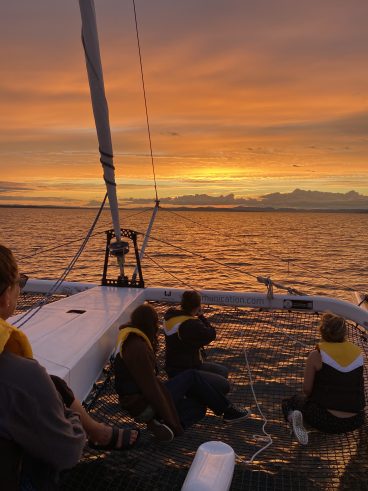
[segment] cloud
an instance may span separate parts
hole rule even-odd
[[[215,194],[225,203],[231,191],[237,196],[289,191],[300,186],[335,191],[337,186],[328,187],[327,176],[345,177],[338,190],[356,189],[365,193],[368,189],[367,180],[352,178],[366,171],[368,113],[367,80],[368,31],[365,24],[368,14],[368,3],[363,0],[336,1],[252,0],[213,0],[209,2],[156,0],[137,5],[153,148],[158,181],[166,195],[201,196]],[[97,200],[100,186],[79,180],[101,176],[83,52],[80,41],[80,16],[77,2],[51,2],[47,0],[17,1],[1,0],[0,56],[4,68],[0,82],[0,174],[3,181],[44,179],[45,187],[32,183],[35,194],[56,194],[63,199],[63,187],[68,193],[91,190],[85,202]],[[131,6],[126,2],[101,0],[95,4],[113,140],[117,171],[128,179],[147,178],[150,172],[149,149],[145,132],[145,111],[141,88],[141,78]],[[127,195],[147,197],[145,185],[129,184],[120,188]],[[0,186],[0,193],[16,195],[28,189],[14,186],[14,192]],[[291,180],[288,186],[281,180],[287,176]],[[79,183],[64,182],[69,176]]]
[[[249,198],[237,197],[232,193],[227,195],[213,196],[206,194],[197,194],[163,198],[159,201],[164,204],[179,206],[231,206],[258,207],[262,208],[266,207],[281,208],[312,209],[368,209],[368,196],[362,195],[354,191],[350,191],[346,193],[340,193],[324,192],[296,189],[290,193],[272,193],[264,195],[258,198]],[[132,204],[145,204],[153,201],[149,199],[134,198],[129,198],[125,203]]]
[[[34,189],[25,184],[4,181],[0,181],[0,193],[8,192],[23,191],[28,191]]]
[[[23,201],[26,205],[33,204],[36,202],[40,205],[47,203],[51,203],[55,205],[59,205],[63,206],[65,203],[70,204],[81,205],[80,201],[72,198],[70,199],[63,196],[62,204],[58,198],[50,196],[33,196],[30,198],[29,196],[7,195],[0,195],[0,201],[6,201],[8,205],[10,201],[12,205],[18,204]]]
[[[180,136],[178,132],[172,131],[167,131],[160,133],[163,135],[171,136],[175,137]]]
[[[262,204],[267,206],[300,208],[311,209],[315,208],[330,209],[368,209],[368,196],[362,195],[354,191],[350,191],[346,193],[336,193],[296,189],[290,193],[273,193],[262,196]]]

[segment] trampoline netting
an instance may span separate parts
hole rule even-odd
[[[278,311],[272,312],[210,306],[205,308],[205,313],[217,330],[217,339],[206,351],[209,360],[224,364],[229,368],[232,390],[229,397],[235,405],[251,407],[253,417],[232,425],[226,425],[209,411],[204,419],[186,431],[185,435],[168,444],[157,443],[142,425],[141,445],[137,448],[127,451],[98,452],[86,446],[82,460],[73,470],[63,473],[61,490],[158,490],[180,490],[198,447],[201,443],[212,440],[220,440],[230,445],[238,457],[230,490],[368,490],[368,447],[367,426],[348,434],[338,435],[328,435],[314,431],[310,433],[308,446],[301,446],[292,435],[283,420],[280,408],[281,399],[292,395],[301,389],[305,359],[318,340],[317,326],[320,315],[311,313]],[[103,377],[97,384],[87,403],[88,410],[96,419],[121,426],[135,424],[120,408],[114,390],[112,370],[107,366]],[[260,407],[267,420],[266,431],[272,436],[273,444],[258,455],[252,464],[246,463],[266,442],[261,441],[263,420],[258,411],[250,387],[250,379],[246,361],[247,356],[255,392]],[[367,336],[353,325],[349,325],[348,339],[360,345],[367,356]],[[161,316],[168,306],[162,304],[154,304]],[[164,378],[163,358],[160,358],[161,372]],[[161,354],[164,348],[162,335],[160,334]],[[366,388],[368,375],[366,363],[365,370]]]

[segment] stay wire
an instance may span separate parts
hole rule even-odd
[[[155,264],[158,268],[162,270],[181,284],[186,287],[192,290],[197,291],[199,291],[191,285],[185,282],[178,277],[174,274],[161,265],[154,259],[150,255],[146,253],[145,256],[146,257]]]
[[[151,240],[153,240],[158,242],[172,247],[178,250],[182,251],[209,261],[214,263],[223,267],[257,279],[257,276],[253,274],[236,267],[227,265],[218,261],[215,259],[210,258],[200,253],[191,251],[180,246],[175,245],[169,242],[162,239],[159,239],[153,236],[150,236]],[[147,234],[140,232],[137,233],[141,235],[144,236]]]
[[[173,214],[183,219],[191,222],[195,224],[219,234],[219,230],[207,225],[184,216],[167,208],[161,206],[161,209],[168,212]],[[314,276],[325,280],[330,282],[331,278],[308,268],[301,266],[293,262],[293,266],[298,269],[304,272],[308,272]],[[339,283],[334,282],[334,286],[339,286],[342,290],[355,293],[356,289]],[[289,260],[284,259],[279,256],[268,251],[269,256],[286,263]],[[233,240],[239,244],[244,245],[244,241],[236,237],[232,237]],[[224,237],[225,235],[220,233],[220,235]],[[309,284],[304,282],[303,284]],[[314,286],[313,284],[309,286]]]
[[[17,257],[17,260],[20,261],[24,260],[29,259],[45,252],[47,252],[55,250],[72,244],[80,241],[84,239],[83,237],[79,237],[78,239],[75,239],[59,244],[56,246],[49,247],[40,249],[33,253],[29,255],[25,256]],[[150,208],[144,210],[126,217],[127,219],[130,218],[146,213],[152,209]],[[96,231],[95,233],[91,234],[90,238],[105,233],[106,229],[104,226],[103,230]]]
[[[156,177],[154,161],[153,156],[152,143],[150,125],[149,120],[147,99],[145,85],[142,56],[141,51],[141,46],[140,42],[138,22],[136,8],[135,0],[132,0],[134,12],[135,25],[139,57],[141,77],[144,100],[146,120],[150,151],[150,154],[152,167],[154,183],[155,193],[156,202],[158,202],[158,195]]]
[[[14,323],[19,328],[21,327],[38,313],[41,309],[48,301],[49,298],[56,292],[59,287],[65,280],[67,276],[72,270],[77,261],[82,253],[96,225],[104,207],[108,194],[106,193],[102,202],[99,210],[93,222],[82,243],[77,252],[71,261],[57,281],[53,284],[46,294],[43,300],[39,304],[33,311],[33,307],[32,307],[17,319]]]

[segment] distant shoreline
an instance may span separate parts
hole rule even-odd
[[[300,208],[282,207],[278,208],[272,207],[240,207],[242,206],[228,208],[222,207],[205,206],[201,207],[192,207],[180,206],[176,207],[170,206],[163,206],[162,209],[166,209],[172,211],[221,212],[294,212],[298,213],[303,212],[330,213],[368,213],[368,209],[340,208]],[[98,209],[98,207],[92,207],[52,205],[10,205],[0,204],[0,208],[23,209],[69,209],[92,210]],[[137,211],[153,207],[148,207],[142,206],[140,207],[118,208],[126,211],[133,210]]]

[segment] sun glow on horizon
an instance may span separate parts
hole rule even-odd
[[[237,197],[252,198],[276,192],[289,193],[298,188],[335,193],[346,193],[352,190],[368,195],[367,161],[368,157],[368,65],[368,32],[364,23],[368,13],[368,4],[362,0],[337,5],[334,0],[293,2],[284,0],[277,6],[270,0],[261,5],[236,1],[229,10],[215,2],[210,10],[204,4],[189,0],[183,5],[167,0],[143,1],[138,8],[154,161],[160,196],[164,198],[199,194],[214,196],[233,194]],[[54,4],[43,0],[7,2],[0,0],[4,6],[0,34],[1,73],[0,82],[0,204],[46,204],[87,205],[100,201],[104,188],[80,36],[80,19],[77,2]],[[114,12],[100,0],[96,0],[100,42],[120,199],[149,199],[153,194],[152,172],[132,12],[124,2],[114,2]],[[18,16],[20,4],[25,16]],[[43,16],[35,15],[42,9]]]

